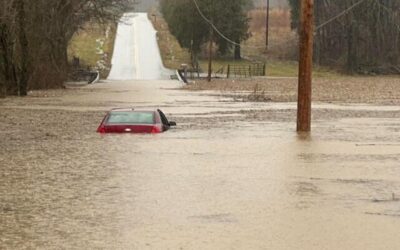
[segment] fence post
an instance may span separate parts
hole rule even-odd
[[[227,78],[231,77],[230,76],[230,66],[228,63],[227,72]]]

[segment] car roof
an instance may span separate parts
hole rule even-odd
[[[159,110],[155,109],[145,109],[129,108],[115,108],[110,111],[111,112],[156,112]]]

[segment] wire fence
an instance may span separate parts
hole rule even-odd
[[[248,64],[228,64],[222,67],[217,70],[212,72],[212,78],[248,78],[262,76],[266,76],[266,63],[250,63]],[[183,80],[192,79],[199,79],[207,77],[207,72],[205,72],[200,68],[182,68],[177,70]]]
[[[233,65],[229,64],[227,67],[226,72],[226,77],[229,78],[234,78],[243,77],[245,78],[257,76],[266,76],[266,65],[263,63],[252,63],[254,64],[244,65]]]

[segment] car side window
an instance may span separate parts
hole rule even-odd
[[[163,125],[170,127],[169,126],[169,122],[167,118],[164,113],[160,110],[157,111],[159,112]]]

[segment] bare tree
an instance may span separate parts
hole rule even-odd
[[[9,38],[13,32],[14,26],[15,16],[14,7],[14,0],[0,0],[0,4],[3,8],[0,8],[0,97],[4,97],[7,93],[7,86],[11,84],[11,82],[15,82],[15,74],[14,69],[12,66],[13,50],[13,46],[12,39]]]
[[[342,67],[350,73],[368,72],[377,73],[400,73],[400,0],[337,0],[333,1],[325,0],[317,0],[315,5],[316,25],[316,40],[315,61],[320,64],[338,66]],[[290,0],[292,10],[293,28],[297,28],[299,18],[298,14],[299,0]]]
[[[68,73],[68,58],[67,53],[68,45],[73,35],[83,27],[86,22],[93,20],[100,22],[114,21],[118,20],[122,13],[133,6],[134,0],[38,0],[34,1],[26,0],[0,0],[1,7],[0,16],[0,95],[11,94],[26,95],[28,89],[37,88],[50,88],[59,87],[66,80]]]

